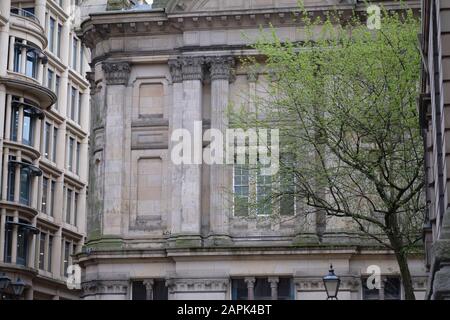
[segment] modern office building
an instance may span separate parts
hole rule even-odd
[[[450,299],[450,231],[449,188],[450,148],[447,142],[450,138],[450,22],[450,0],[427,0],[422,2],[422,35],[421,40],[423,55],[422,82],[422,94],[420,100],[421,125],[423,129],[426,154],[427,201],[428,205],[426,213],[427,219],[424,230],[426,254],[426,263],[429,274],[429,283],[427,293],[427,299]]]
[[[82,298],[90,299],[326,299],[322,280],[331,262],[342,281],[338,299],[401,299],[402,291],[399,270],[393,253],[369,241],[345,223],[332,219],[327,221],[313,214],[305,218],[301,201],[294,199],[287,204],[282,215],[266,210],[249,210],[249,205],[233,206],[236,197],[249,201],[270,188],[270,182],[252,175],[237,165],[177,165],[170,159],[174,146],[170,139],[174,130],[182,128],[194,133],[197,121],[202,122],[203,130],[210,128],[226,130],[225,109],[230,105],[242,105],[246,95],[256,95],[271,78],[266,70],[247,70],[239,58],[255,54],[243,34],[254,38],[262,26],[274,25],[281,36],[300,41],[303,34],[292,17],[298,9],[296,0],[188,0],[154,1],[152,8],[140,0],[136,5],[127,0],[91,0],[82,3],[102,10],[91,14],[81,25],[82,40],[91,50],[91,109],[90,170],[86,249],[77,256],[77,262],[83,267]],[[363,1],[305,0],[306,8],[315,14],[337,7],[342,10],[366,10]],[[426,290],[426,275],[422,255],[410,256],[410,267],[417,299],[423,298]],[[379,266],[382,273],[382,287],[370,291],[365,281],[373,265]],[[384,5],[399,9],[398,4],[386,1]],[[419,1],[407,1],[411,6],[419,8]],[[193,138],[202,145],[199,134]]]
[[[21,297],[12,296],[11,286],[1,293],[1,298],[36,299],[77,299],[80,295],[80,290],[69,290],[66,284],[67,271],[73,260],[73,255],[81,250],[85,235],[86,200],[88,173],[89,85],[84,75],[88,71],[89,54],[75,32],[79,1],[69,0],[0,0],[0,7],[0,215],[0,276],[9,278],[13,284],[19,280],[25,284],[25,290]]]

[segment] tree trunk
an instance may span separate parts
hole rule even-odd
[[[398,248],[394,247],[394,249],[397,261],[400,269],[402,284],[403,284],[404,294],[406,300],[415,300],[415,296],[413,287],[411,274],[409,268],[407,257],[402,251],[401,248]]]

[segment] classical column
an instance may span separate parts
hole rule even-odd
[[[229,217],[231,209],[227,202],[227,179],[228,173],[226,169],[225,153],[223,149],[221,150],[215,150],[214,156],[215,160],[211,163],[210,178],[210,231],[215,239],[213,241],[229,241]],[[210,64],[211,86],[211,129],[219,130],[225,138],[228,121],[225,113],[229,103],[229,84],[231,77],[231,69],[234,65],[234,58],[228,57],[211,57],[206,60]]]
[[[35,15],[38,19],[41,25],[44,29],[45,31],[45,18],[46,4],[46,0],[35,0]]]
[[[9,23],[5,26],[0,28],[0,48],[4,48],[2,50],[2,53],[4,49],[8,48],[9,34]],[[10,13],[10,9],[11,1],[0,1],[0,9],[1,13],[5,18],[9,19]],[[8,55],[6,54],[1,54],[0,57],[0,76],[5,76],[6,74],[6,69],[8,65]]]
[[[255,277],[246,277],[244,280],[247,285],[248,293],[248,300],[254,300],[254,289],[255,281],[256,281]]]
[[[53,237],[52,252],[52,258],[51,260],[52,264],[51,268],[53,275],[57,277],[61,277],[61,271],[62,265],[61,267],[62,246],[62,230],[60,227],[56,233],[55,233]]]
[[[193,244],[200,240],[201,212],[201,185],[202,177],[201,173],[202,167],[202,88],[204,58],[200,57],[185,57],[181,59],[182,67],[184,106],[182,116],[182,126],[191,134],[191,161],[187,164],[183,164],[182,169],[181,204],[181,234],[190,237],[194,240]]]
[[[122,143],[126,137],[125,132],[125,112],[128,112],[126,103],[127,99],[127,86],[131,68],[129,62],[104,62],[102,66],[106,85],[106,101],[104,101],[106,107],[104,149],[104,179],[103,234],[108,235],[120,236],[122,229],[122,199],[124,180],[124,152]]]
[[[143,283],[146,289],[146,300],[153,300],[153,289],[154,281],[153,279],[149,279],[144,281],[143,282]]]
[[[0,211],[0,263],[4,262],[4,255],[5,251],[4,250],[6,226],[6,210],[5,208],[1,208]]]
[[[170,126],[171,133],[183,127],[182,121],[182,117],[184,105],[183,99],[182,68],[181,60],[171,60],[168,62],[172,79],[172,98],[173,100],[170,115],[171,119]],[[171,198],[171,235],[178,235],[181,231],[181,194],[182,168],[183,164],[176,164],[172,161],[170,162],[172,179]],[[171,155],[173,149],[176,144],[169,138],[169,149]]]
[[[269,277],[268,280],[269,284],[270,282],[271,294],[271,299],[274,300],[278,300],[278,288],[279,278],[277,277]]]

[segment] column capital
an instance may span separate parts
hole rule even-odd
[[[173,84],[174,83],[178,83],[182,82],[183,78],[182,69],[182,64],[180,59],[172,59],[174,60],[169,60],[168,63]]]
[[[256,280],[255,277],[245,277],[244,280],[247,285],[247,287],[253,287],[255,283]]]
[[[102,62],[102,68],[105,75],[105,80],[108,85],[126,85],[128,81],[131,69],[129,62]]]
[[[269,282],[271,287],[277,287],[277,286],[279,282],[279,277],[268,277],[268,282]]]
[[[151,290],[153,289],[154,281],[153,279],[147,279],[143,281],[143,283],[147,290]]]
[[[214,57],[210,57],[206,58],[206,61],[209,65],[210,72],[211,76],[211,80],[232,80],[232,69],[235,65],[235,59],[231,56],[216,56]]]
[[[183,57],[181,58],[182,74],[183,81],[190,80],[198,80],[202,81],[204,77],[204,68],[205,58],[203,57]]]

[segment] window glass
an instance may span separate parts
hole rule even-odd
[[[48,40],[48,47],[51,52],[54,53],[55,45],[54,40],[55,34],[55,28],[56,22],[54,18],[50,17],[49,21]]]
[[[49,159],[50,148],[51,130],[51,124],[47,122],[45,122],[44,133],[44,157],[48,159]]]
[[[40,233],[39,250],[39,269],[44,270],[45,266],[45,242],[46,234],[42,232]]]
[[[25,167],[20,169],[20,203],[26,205],[30,205],[31,183],[31,179],[30,170]]]
[[[398,277],[388,277],[385,279],[384,286],[384,299],[387,300],[400,300],[401,298],[401,289],[400,278]]]
[[[66,223],[70,224],[71,222],[71,216],[72,202],[73,192],[71,189],[67,189],[66,209]]]
[[[146,288],[142,281],[133,281],[132,284],[132,300],[146,300]]]
[[[55,162],[56,162],[57,146],[57,138],[58,130],[55,126],[53,129],[53,144],[52,157],[52,161]]]
[[[25,109],[24,108],[23,127],[22,143],[27,145],[32,146],[33,141],[33,120],[30,113]]]
[[[41,210],[43,213],[47,213],[48,203],[47,195],[48,193],[48,178],[44,177],[43,176],[42,187]]]
[[[63,265],[64,271],[64,275],[66,278],[68,274],[67,271],[69,266],[70,252],[70,242],[66,241],[64,243],[64,256]]]
[[[235,164],[234,167],[234,214],[237,216],[244,216],[248,215],[249,205],[249,173],[248,166]]]
[[[48,262],[47,271],[50,272],[52,271],[52,260],[53,242],[53,236],[51,235],[49,236],[48,251]]]

